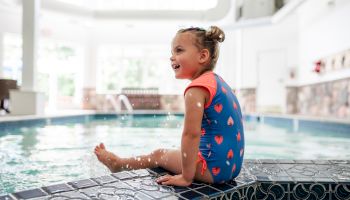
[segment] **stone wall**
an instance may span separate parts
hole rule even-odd
[[[241,89],[237,94],[237,96],[239,100],[241,108],[243,113],[252,113],[256,112],[256,89],[254,88],[247,88],[245,89]]]
[[[287,88],[287,94],[290,99],[288,97],[287,104],[287,110],[288,114],[298,114],[316,116],[329,117],[333,117],[343,119],[350,119],[350,78],[329,82],[315,84],[303,86],[296,88]]]
[[[143,101],[143,107],[139,105],[141,102],[133,102],[136,98],[129,98],[131,104],[134,110],[161,110],[179,112],[184,112],[184,99],[183,95],[156,95],[160,98],[155,103],[161,105],[153,106],[154,105],[147,106],[150,102],[148,101],[154,101],[154,94],[150,94],[148,100],[147,94],[143,94],[139,100]],[[85,88],[83,93],[82,108],[84,109],[95,110],[100,111],[111,112],[115,111],[115,109],[110,101],[106,98],[108,94],[97,94],[95,88]],[[119,94],[113,94],[112,97],[117,99]],[[122,110],[126,110],[125,106],[122,103]]]

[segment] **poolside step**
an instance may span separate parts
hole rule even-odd
[[[35,189],[13,193],[5,196],[0,196],[0,200],[11,199],[31,199],[35,200],[56,199],[140,199],[144,200],[149,199],[292,199],[350,199],[350,160],[245,160],[242,170],[239,176],[233,181],[220,184],[207,184],[199,182],[195,182],[188,187],[175,187],[158,185],[154,180],[161,175],[169,173],[161,168],[126,171],[89,179],[75,181],[64,184],[53,185]]]

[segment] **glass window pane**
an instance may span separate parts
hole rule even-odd
[[[38,73],[41,77],[38,81],[38,86],[48,99],[49,108],[70,108],[78,107],[82,93],[82,79],[84,59],[83,50],[81,45],[70,42],[47,39],[40,40],[38,62]],[[49,85],[47,86],[41,84],[43,84]]]
[[[187,83],[189,82],[176,80],[169,61],[170,53],[168,45],[122,45],[118,46],[102,46],[98,48],[97,67],[98,71],[97,76],[97,89],[98,93],[120,93],[123,87],[136,87],[143,88],[154,87],[158,88],[160,93],[165,94],[181,94]]]
[[[3,51],[4,49],[3,60],[3,77],[5,78],[17,80],[17,84],[21,86],[22,76],[22,40],[20,36],[15,34],[5,33],[4,36],[4,44]]]

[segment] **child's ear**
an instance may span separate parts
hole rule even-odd
[[[202,49],[200,52],[199,58],[199,62],[202,64],[208,62],[209,58],[210,58],[210,54],[208,50],[209,49]]]

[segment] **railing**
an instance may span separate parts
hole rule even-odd
[[[133,111],[132,105],[131,105],[129,100],[128,97],[122,94],[118,95],[117,99],[116,97],[115,99],[114,96],[109,94],[110,95],[106,95],[106,100],[110,102],[116,112],[121,112],[121,108],[122,104],[123,103],[126,108],[128,112],[128,113],[132,113]],[[106,108],[105,110],[107,110]]]
[[[159,93],[158,88],[154,87],[147,88],[133,87],[129,87],[125,88],[122,88],[121,94],[123,94],[127,96],[130,102],[135,110],[159,110],[161,106]]]

